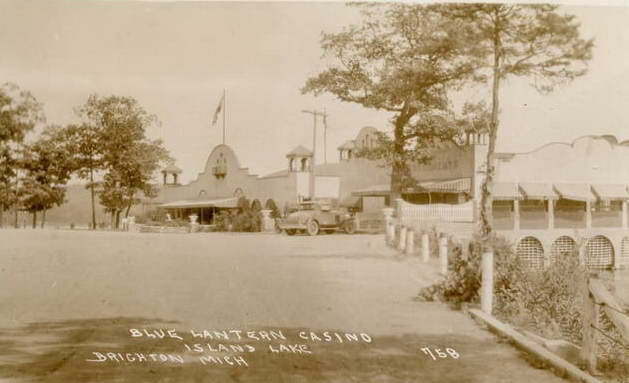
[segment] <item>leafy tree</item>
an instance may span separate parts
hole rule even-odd
[[[147,197],[154,197],[158,191],[152,182],[155,172],[170,158],[167,151],[160,140],[149,140],[145,135],[146,129],[158,122],[156,117],[147,113],[134,98],[113,96],[105,97],[91,95],[85,105],[78,109],[79,114],[95,133],[96,142],[98,146],[99,165],[102,162],[103,176],[102,188],[99,192],[100,202],[111,215],[113,226],[117,228],[119,224],[120,214],[125,211],[126,216],[133,205],[139,202],[138,196],[142,193]]]
[[[470,52],[476,47],[467,43],[465,36],[472,33],[470,24],[460,20],[452,20],[445,17],[435,5],[397,4],[353,4],[361,10],[362,24],[350,26],[340,33],[324,33],[321,44],[325,57],[334,59],[326,70],[307,80],[301,92],[318,94],[325,92],[333,94],[342,101],[360,104],[365,107],[392,112],[392,137],[380,135],[381,149],[369,153],[371,157],[384,158],[391,166],[391,198],[398,198],[404,186],[413,183],[408,166],[411,162],[428,162],[431,157],[429,149],[440,143],[452,140],[458,133],[447,121],[453,119],[448,98],[448,91],[456,89],[466,80],[475,79],[475,71],[481,60],[476,52]]]
[[[37,223],[37,212],[43,212],[41,227],[45,225],[45,214],[48,209],[60,205],[65,201],[66,185],[74,169],[72,153],[68,149],[63,128],[56,126],[48,126],[38,140],[24,147],[20,161],[20,166],[25,172],[18,193],[22,207],[33,215],[33,229]]]
[[[585,40],[580,37],[579,24],[573,15],[559,14],[557,5],[489,4],[451,4],[441,6],[443,15],[454,20],[463,20],[472,27],[467,29],[475,32],[466,38],[466,43],[476,47],[475,54],[486,57],[479,69],[487,69],[492,81],[486,178],[482,186],[480,220],[482,237],[488,237],[492,230],[491,221],[492,197],[491,193],[495,168],[494,154],[499,124],[499,94],[502,82],[511,76],[526,77],[533,79],[533,85],[538,91],[546,93],[551,91],[558,85],[565,84],[587,73],[587,62],[592,58],[593,40]]]
[[[65,133],[67,141],[74,155],[74,170],[79,178],[88,180],[86,187],[90,189],[91,205],[91,229],[96,230],[96,217],[95,200],[96,188],[99,184],[95,180],[95,175],[102,170],[103,164],[103,154],[99,140],[99,133],[95,126],[86,123],[78,125],[70,125],[65,128]]]
[[[21,90],[17,85],[10,83],[0,84],[0,228],[3,223],[3,212],[16,204],[18,200],[14,181],[17,181],[17,166],[18,160],[16,156],[17,150],[24,139],[27,132],[31,131],[37,124],[45,120],[41,105],[29,92]],[[17,225],[17,214],[16,216],[16,227]]]

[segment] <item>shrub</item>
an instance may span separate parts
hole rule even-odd
[[[265,205],[265,209],[271,210],[271,212],[270,216],[275,219],[281,217],[281,214],[279,209],[273,199],[268,199]]]
[[[260,213],[254,210],[249,209],[238,213],[235,217],[233,221],[233,230],[239,232],[257,232],[261,231],[262,226]]]
[[[494,235],[489,241],[494,250],[494,315],[501,320],[549,339],[562,339],[578,345],[582,343],[583,324],[582,320],[583,298],[582,286],[589,272],[579,261],[578,250],[556,257],[553,262],[542,270],[530,270],[518,259],[511,244],[503,238]],[[469,246],[469,251],[464,252],[460,244],[454,244],[449,254],[449,272],[445,279],[420,291],[419,298],[426,301],[439,300],[449,303],[458,308],[464,303],[475,303],[479,301],[479,292],[481,285],[481,265],[482,253],[479,239],[474,237]],[[599,369],[614,378],[629,376],[629,366],[626,361],[626,350],[601,334],[598,338],[599,348]],[[599,328],[615,339],[622,339],[619,333],[602,311],[599,320]]]
[[[462,303],[478,303],[481,284],[481,270],[480,265],[482,257],[482,250],[478,238],[474,238],[469,245],[468,251],[463,251],[462,244],[450,240],[448,256],[449,271],[445,279],[433,285],[422,289],[419,294],[420,299],[428,301],[439,300],[450,303],[459,308]],[[503,238],[494,235],[489,240],[494,249],[495,271],[494,279],[496,288],[510,284],[508,275],[521,268],[513,252],[511,244]],[[438,249],[431,245],[431,253],[438,254]],[[437,243],[435,234],[428,234],[432,236],[431,243]]]
[[[254,232],[258,232],[261,231],[262,223],[260,213],[254,210],[248,209],[244,209],[241,211],[234,210],[226,211],[222,211],[215,217],[216,231]]]
[[[216,226],[216,231],[232,231],[232,219],[233,221],[232,214],[233,211],[227,210],[223,210],[218,213],[214,218],[214,222]]]

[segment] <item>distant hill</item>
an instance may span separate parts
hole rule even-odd
[[[67,226],[73,223],[79,227],[84,226],[88,226],[91,221],[91,206],[90,191],[81,184],[67,185],[66,202],[60,206],[47,211],[46,216],[46,226]],[[96,196],[95,204],[96,210],[96,218],[97,224],[101,223],[110,224],[110,215],[105,212],[103,207],[99,204],[98,196]],[[137,215],[141,214],[141,206],[135,206],[130,213],[132,215]],[[30,224],[30,217],[26,217],[27,224]]]

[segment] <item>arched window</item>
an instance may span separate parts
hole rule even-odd
[[[598,234],[587,242],[586,251],[586,266],[592,269],[599,270],[609,269],[613,266],[614,252],[612,244],[608,238]]]
[[[536,270],[543,268],[544,264],[544,254],[543,247],[540,241],[536,238],[531,236],[527,236],[520,240],[517,246],[516,253],[520,260],[524,263],[525,267]]]
[[[567,236],[561,236],[555,240],[552,245],[551,250],[551,260],[554,261],[558,258],[562,256],[569,256],[575,251],[576,247],[576,243],[571,237]]]
[[[301,171],[307,171],[308,169],[308,159],[306,158],[302,158],[301,161]]]

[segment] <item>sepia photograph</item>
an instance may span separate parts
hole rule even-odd
[[[228,382],[523,383],[629,383],[629,2],[392,1],[0,0],[0,383]]]

